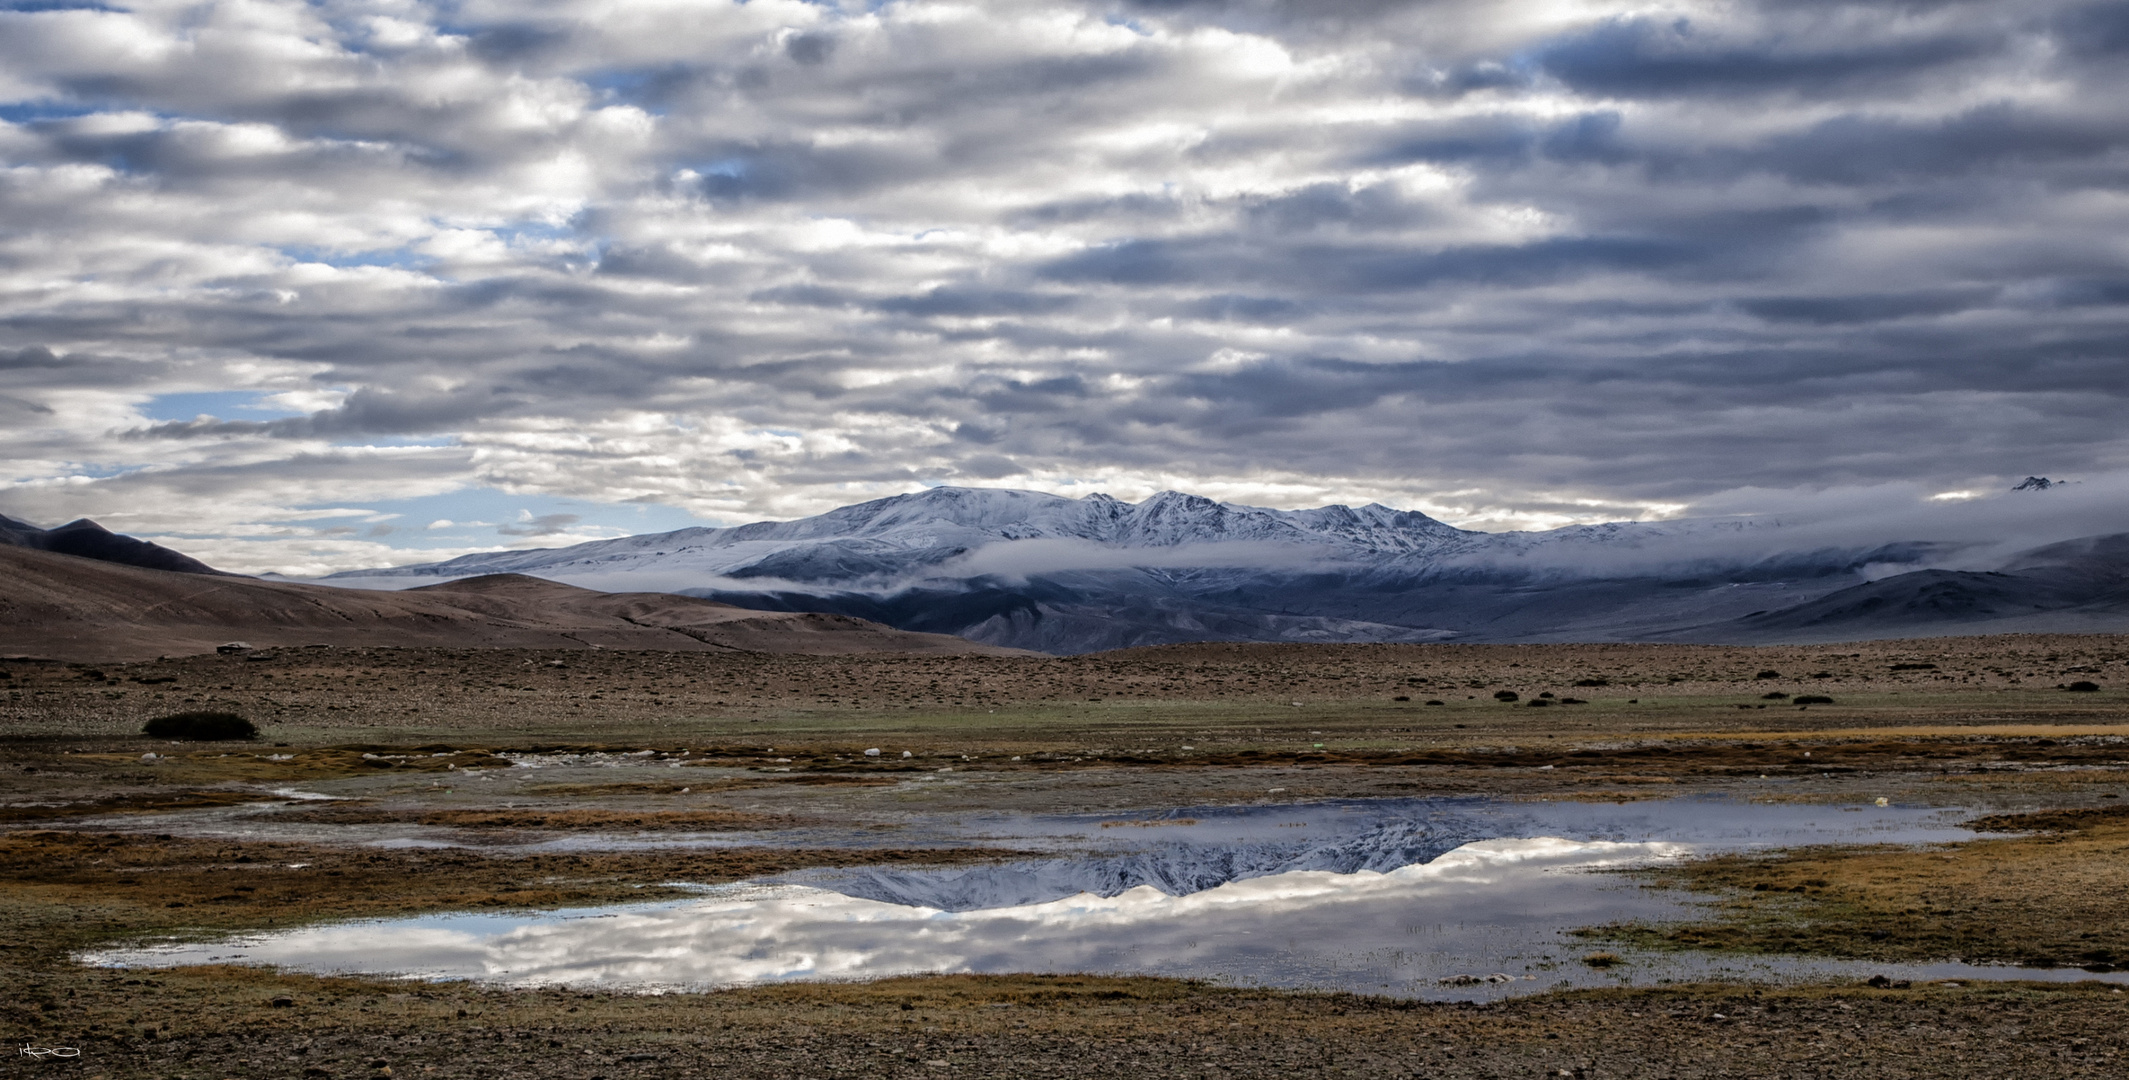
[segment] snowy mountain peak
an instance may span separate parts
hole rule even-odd
[[[1166,490],[1133,504],[1104,494],[1077,498],[1013,489],[939,487],[839,508],[810,518],[626,537],[560,549],[484,553],[426,565],[335,575],[336,583],[394,587],[496,573],[518,573],[600,590],[684,593],[767,610],[832,612],[995,644],[1061,653],[1185,641],[1241,641],[1414,643],[1446,640],[1628,640],[1651,636],[1746,634],[1731,628],[1774,610],[1796,610],[1897,567],[1940,561],[1953,548],[1926,542],[1788,545],[1780,521],[1713,519],[1580,525],[1539,532],[1487,533],[1461,530],[1420,513],[1374,504],[1278,511]]]
[[[586,543],[567,548],[476,554],[441,563],[340,574],[336,578],[448,578],[511,571],[561,579],[656,569],[708,577],[768,577],[817,583],[918,573],[992,545],[1038,540],[1083,542],[1115,549],[1163,549],[1242,542],[1296,547],[1323,559],[1368,560],[1441,550],[1475,536],[1421,514],[1376,505],[1287,511],[1225,503],[1184,492],[1164,491],[1134,504],[1103,494],[1074,498],[1023,490],[943,486],[846,506],[811,518],[719,528],[695,528]]]

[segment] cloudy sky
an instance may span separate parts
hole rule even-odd
[[[788,517],[941,482],[1140,497],[1166,487],[1278,507],[1376,500],[1487,529],[1736,510],[1882,491],[1896,498],[1997,491],[2031,472],[2113,486],[2129,467],[2129,7],[2116,0],[1375,2],[1368,0],[801,3],[790,0],[224,0],[10,0],[0,17],[0,512],[49,525],[84,514],[238,569],[308,572],[701,524]]]

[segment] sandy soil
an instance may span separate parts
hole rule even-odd
[[[1536,798],[1628,799],[1693,791],[1799,801],[1912,803],[2101,813],[2023,821],[2051,829],[1934,850],[1832,850],[1694,863],[1667,879],[1718,903],[1699,926],[1610,930],[1666,947],[1787,948],[1889,960],[1941,955],[2095,965],[2129,959],[2119,897],[2129,826],[2112,815],[2129,785],[2129,643],[2116,637],[2022,637],[1769,649],[1669,646],[1184,646],[1080,658],[743,656],[602,651],[311,649],[91,667],[0,661],[0,942],[0,1025],[40,1045],[80,1045],[83,1058],[10,1067],[109,1076],[294,1076],[1295,1075],[2118,1075],[2125,995],[2095,986],[1713,987],[1548,995],[1484,1008],[1230,990],[1154,979],[955,978],[637,998],[345,981],[211,967],[146,975],[85,969],[68,959],[76,949],[131,936],[424,910],[572,905],[652,898],[675,877],[728,881],[808,866],[998,858],[980,849],[894,845],[896,823],[947,810],[1114,811],[1355,796],[1480,793]],[[526,853],[524,841],[566,835],[700,831],[825,821],[879,828],[884,849]],[[261,742],[175,745],[135,734],[147,717],[199,707],[231,709],[261,722]],[[275,809],[285,834],[222,836],[196,823],[298,792],[343,800]],[[522,755],[591,755],[614,766],[593,779],[507,766]],[[441,850],[365,847],[383,829],[418,829]]]

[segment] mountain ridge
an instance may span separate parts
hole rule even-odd
[[[1077,498],[1009,489],[940,487],[846,506],[809,518],[623,537],[560,548],[474,554],[438,563],[335,574],[323,580],[386,588],[480,573],[525,573],[597,588],[655,588],[763,610],[837,612],[915,631],[950,634],[1010,647],[1065,654],[1188,641],[1396,642],[1465,641],[1768,640],[1926,632],[1983,632],[1990,619],[2043,620],[2061,612],[2083,629],[2129,629],[2129,615],[2108,605],[2109,566],[2129,567],[2129,551],[2088,537],[2080,559],[2036,548],[2013,558],[2046,562],[1999,584],[2024,598],[1913,604],[1895,616],[1877,596],[1923,585],[1905,573],[1981,573],[1945,567],[1972,546],[1921,539],[1866,544],[1798,543],[1775,526],[1744,519],[1601,523],[1539,532],[1482,533],[1377,504],[1282,510],[1231,504],[1170,490],[1133,504],[1100,494]],[[1777,617],[1858,587],[1834,609]]]
[[[750,577],[780,576],[763,569],[789,566],[774,555],[802,543],[842,542],[847,552],[845,568],[867,567],[881,555],[919,552],[926,558],[883,560],[881,568],[899,572],[914,566],[935,565],[983,544],[1039,540],[1082,541],[1132,548],[1173,548],[1195,543],[1329,544],[1369,554],[1439,550],[1469,537],[1491,535],[1459,529],[1420,513],[1371,504],[1357,509],[1338,505],[1295,511],[1239,506],[1178,492],[1163,492],[1134,505],[1100,493],[1079,499],[1019,490],[940,487],[913,494],[867,501],[794,521],[752,523],[723,528],[698,527],[548,548],[472,554],[432,564],[337,573],[318,580],[461,576],[478,572],[512,572],[553,565],[556,553],[575,552],[568,561],[589,568],[649,552],[662,559],[678,552],[731,552],[726,559],[704,556],[700,565]]]
[[[191,557],[149,541],[111,532],[93,520],[81,518],[51,529],[45,529],[0,515],[0,545],[50,552],[145,568],[192,574],[221,575],[225,573]]]

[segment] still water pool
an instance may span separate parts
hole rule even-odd
[[[938,834],[1056,851],[1055,856],[947,871],[858,868],[705,888],[692,900],[538,913],[424,916],[102,951],[83,957],[94,964],[158,967],[229,961],[311,971],[656,991],[932,972],[1134,973],[1204,978],[1240,985],[1342,990],[1425,998],[1487,998],[1559,987],[1720,978],[2094,978],[2082,972],[2040,972],[1953,965],[1868,965],[1783,958],[1740,960],[1692,954],[1628,954],[1626,964],[1598,970],[1579,959],[1598,947],[1568,931],[1616,921],[1691,918],[1695,899],[1610,872],[1700,853],[1818,843],[1917,843],[1968,838],[1961,810],[1768,804],[1696,798],[1601,804],[1483,800],[1366,800],[1273,807],[1190,808],[1137,817],[991,817],[929,823]]]

